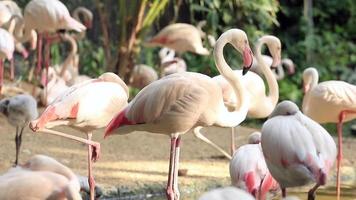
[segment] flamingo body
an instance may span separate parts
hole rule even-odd
[[[13,56],[13,53],[15,48],[15,44],[13,36],[7,31],[1,28],[0,29],[0,59],[6,59],[11,60]]]
[[[135,67],[133,69],[130,80],[130,84],[131,86],[136,88],[141,89],[148,85],[159,78],[156,72],[153,68],[146,65],[141,64],[139,65],[135,65]]]
[[[223,188],[215,189],[211,191],[205,193],[198,199],[201,200],[252,200],[256,199],[251,196],[251,195],[244,191],[236,188],[234,187],[225,187],[227,188]]]
[[[50,0],[52,1],[44,0],[31,0],[26,6],[24,12],[24,19],[26,27],[31,27],[32,29],[36,29],[39,33],[46,32],[55,32],[58,30],[74,30],[80,32],[86,30],[86,27],[71,17],[69,12],[63,3],[58,0]],[[41,23],[38,22],[38,19],[41,19]]]
[[[280,184],[281,188],[301,186],[313,182],[317,183],[315,191],[317,187],[326,183],[327,176],[336,158],[336,145],[332,138],[324,128],[300,112],[298,107],[293,103],[289,101],[282,101],[275,109],[268,120],[264,124],[262,128],[262,134],[261,143],[267,166],[273,177]]]
[[[303,101],[303,112],[308,116],[314,120],[320,123],[339,122],[339,115],[342,111],[347,110],[355,111],[355,113],[353,114],[346,115],[344,122],[349,121],[356,118],[356,86],[342,81],[326,81],[318,84],[310,89],[305,95]]]
[[[155,36],[148,42],[150,45],[157,46],[164,46],[174,50],[178,52],[184,52],[188,51],[199,54],[204,55],[208,55],[209,51],[203,47],[202,42],[201,36],[199,30],[194,26],[189,24],[181,23],[177,23],[166,26]]]
[[[52,158],[42,155],[36,155],[30,159],[27,163],[20,167],[16,167],[11,169],[0,177],[0,200],[21,199],[67,199],[80,200],[82,199],[79,192],[80,188],[79,181],[71,170]]]

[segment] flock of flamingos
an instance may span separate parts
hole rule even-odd
[[[283,101],[278,104],[279,92],[277,79],[283,78],[284,74],[281,62],[281,43],[278,38],[270,35],[263,36],[256,42],[254,54],[251,50],[246,32],[239,29],[230,29],[223,33],[216,41],[210,37],[215,63],[220,75],[212,78],[203,74],[186,71],[187,67],[183,59],[175,57],[175,52],[181,53],[189,51],[201,55],[209,55],[209,50],[203,47],[202,38],[206,34],[198,27],[181,23],[169,25],[148,41],[149,45],[165,47],[160,51],[161,65],[160,78],[152,68],[144,65],[135,65],[129,85],[142,90],[129,102],[129,87],[115,74],[107,72],[94,79],[78,74],[78,58],[76,41],[84,37],[86,28],[91,28],[92,13],[84,8],[80,8],[71,16],[65,5],[57,0],[31,0],[22,11],[13,1],[0,1],[0,87],[3,86],[4,59],[10,60],[13,67],[13,54],[16,49],[26,58],[28,54],[22,43],[30,42],[30,47],[37,50],[37,64],[34,74],[39,77],[44,88],[40,98],[46,109],[38,117],[37,102],[31,95],[22,94],[0,100],[0,110],[7,118],[9,123],[16,128],[16,155],[15,166],[0,177],[0,199],[81,199],[78,179],[70,169],[50,157],[43,155],[36,155],[22,165],[18,165],[18,160],[24,127],[29,126],[33,131],[57,135],[84,143],[88,146],[88,181],[90,188],[90,199],[94,199],[95,182],[92,169],[92,164],[100,158],[100,143],[91,140],[93,130],[105,128],[105,137],[141,131],[168,135],[171,139],[171,146],[166,194],[168,200],[177,200],[180,196],[178,188],[178,170],[181,136],[191,130],[198,138],[211,145],[230,159],[230,174],[233,187],[214,190],[201,196],[200,200],[239,199],[266,199],[268,192],[281,188],[283,198],[287,199],[286,188],[315,183],[308,193],[308,199],[315,199],[315,193],[318,187],[325,184],[336,159],[337,161],[337,199],[340,200],[340,169],[342,157],[342,124],[356,118],[356,86],[342,81],[327,81],[318,83],[318,71],[314,68],[308,68],[303,72],[304,94],[302,112],[293,101]],[[235,128],[247,118],[267,118],[260,132],[251,134],[248,144],[241,146],[231,155],[205,137],[200,131],[201,127],[215,126]],[[66,41],[71,44],[71,50],[64,62],[57,66],[50,66],[50,57],[49,48],[52,43]],[[229,43],[243,56],[243,70],[232,70],[225,60],[223,53],[224,46]],[[68,126],[86,133],[86,139],[51,129],[58,126]],[[337,122],[338,146],[328,132],[318,123]],[[294,73],[293,61],[287,59],[283,59],[289,73]],[[266,45],[272,57],[261,55],[262,45]],[[14,78],[15,71],[11,66],[10,79]],[[264,77],[268,86],[268,94],[262,77]],[[231,151],[235,150],[232,137]]]

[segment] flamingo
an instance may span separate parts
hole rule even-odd
[[[42,70],[42,76],[41,81],[43,86],[48,86],[40,92],[40,100],[42,104],[42,105],[47,106],[50,104],[59,96],[69,88],[66,84],[65,80],[60,77],[57,73],[53,67],[49,67],[48,70],[48,81],[46,84],[46,72]]]
[[[334,140],[324,128],[308,117],[304,115],[294,103],[290,101],[283,101],[277,105],[267,121],[263,124],[261,142],[262,150],[269,170],[273,177],[279,184],[282,190],[282,196],[286,198],[286,188],[306,185],[311,182],[316,182],[315,186],[308,192],[308,200],[315,199],[315,192],[320,185],[325,185],[329,173],[336,158],[336,146]]]
[[[15,145],[16,143],[16,155],[14,164],[17,165],[18,163],[18,159],[21,145],[22,141],[22,134],[25,126],[27,126],[31,120],[33,120],[38,117],[37,106],[37,102],[31,95],[22,94],[9,98],[5,98],[0,101],[0,112],[6,116],[9,123],[16,128]]]
[[[253,132],[249,137],[249,144],[244,145],[238,148],[234,154],[230,163],[230,172],[231,182],[233,186],[243,189],[253,195],[257,199],[266,199],[266,195],[268,191],[277,189],[278,185],[269,172],[262,152],[261,146],[259,142],[261,137],[261,132]]]
[[[161,76],[166,76],[175,73],[183,72],[187,71],[187,66],[183,58],[175,57],[174,58],[175,54],[174,50],[170,49],[165,47],[160,50],[159,55],[161,62]]]
[[[273,71],[274,75],[275,75],[277,80],[281,80],[284,79],[285,75],[284,68],[286,68],[289,75],[291,75],[295,73],[295,65],[291,59],[289,58],[284,58],[280,61],[282,62],[274,69],[277,71]],[[251,72],[252,71],[260,75],[264,75],[263,74],[259,66],[259,63],[255,57],[251,68]],[[273,58],[269,56],[265,55],[262,55],[262,58],[265,64],[273,69],[275,68],[272,66]]]
[[[45,59],[44,63],[47,71],[50,64],[49,57],[49,49],[51,41],[54,38],[48,35],[57,31],[68,30],[73,30],[79,32],[86,30],[86,27],[71,17],[68,10],[64,4],[58,0],[31,0],[26,6],[24,10],[24,17],[22,18],[17,15],[13,15],[18,21],[15,31],[15,37],[19,42],[23,42],[28,40],[30,36],[31,30],[35,30],[38,32],[37,49],[37,75],[41,69],[42,61],[42,39],[44,36],[47,41],[45,52]]]
[[[201,34],[199,30],[194,26],[190,24],[182,23],[176,23],[167,26],[163,28],[160,32],[146,43],[150,46],[162,46],[170,48],[179,53],[182,53],[188,51],[198,54],[203,55],[208,55],[209,51],[203,47],[202,43]]]
[[[84,7],[80,6],[81,7],[77,7],[72,13],[73,18],[85,25],[85,27],[89,29],[92,28],[93,14],[90,10]],[[83,31],[79,33],[75,39],[78,40],[82,39],[85,37],[86,31]],[[80,14],[83,17],[81,18],[80,19]],[[84,20],[81,20],[82,19]]]
[[[203,125],[207,126],[216,125],[224,127],[233,127],[239,124],[245,119],[247,112],[247,102],[245,98],[245,91],[240,82],[226,62],[223,56],[223,48],[227,43],[231,43],[239,52],[243,54],[244,64],[244,75],[248,70],[252,61],[252,54],[245,32],[239,29],[231,29],[221,35],[214,49],[214,54],[216,65],[221,74],[227,79],[232,86],[237,97],[241,102],[240,106],[236,106],[236,110],[229,112],[222,101],[221,91],[218,85],[209,77],[202,74],[190,72],[175,73],[155,81],[142,89],[128,105],[112,119],[106,128],[105,133],[105,137],[114,134],[126,134],[136,130],[144,130],[152,133],[165,134],[171,136],[171,146],[169,172],[166,193],[169,200],[175,200],[179,199],[178,183],[177,181],[181,135],[198,126]]]
[[[88,145],[88,180],[90,187],[90,194],[91,200],[94,198],[95,190],[94,192],[95,183],[92,171],[92,161],[96,161],[99,157],[100,149],[100,144],[96,142],[91,141],[92,135],[92,131],[99,128],[105,127],[115,115],[122,108],[127,105],[128,95],[128,89],[124,82],[116,75],[112,73],[105,73],[95,79],[92,79],[72,86],[54,100],[45,110],[39,118],[30,122],[30,127],[33,131],[37,131],[69,138],[84,143]],[[78,130],[87,134],[87,140],[71,135],[48,129],[60,125],[66,125]]]
[[[151,67],[147,66],[148,65],[138,64],[140,65],[135,65],[131,73],[131,76],[129,81],[129,85],[135,88],[141,89],[148,85],[159,78],[155,70]]]
[[[342,156],[342,127],[343,123],[356,118],[356,86],[342,81],[327,81],[318,83],[318,71],[314,68],[306,68],[303,74],[303,85],[305,94],[303,100],[303,113],[319,123],[326,123],[330,122],[337,123],[338,141],[337,171],[337,199],[340,199],[340,171]]]
[[[263,58],[261,54],[261,49],[263,44],[266,44],[270,52],[273,57],[273,66],[277,66],[280,62],[281,52],[281,45],[280,40],[276,37],[268,35],[262,37],[257,41],[255,53],[256,53],[256,59],[260,62],[260,67],[267,81],[269,94],[265,94],[266,90],[264,80],[257,74],[253,72],[241,77],[241,70],[235,70],[234,73],[241,79],[243,87],[245,87],[247,91],[247,97],[245,97],[249,99],[249,104],[248,117],[253,118],[265,118],[272,112],[278,101],[279,95],[279,90],[277,81],[270,68],[263,62]],[[217,82],[221,88],[223,95],[223,99],[226,105],[230,107],[235,104],[239,104],[239,102],[234,95],[232,87],[228,83],[226,79],[223,76],[219,75],[212,79]],[[207,143],[215,148],[229,159],[231,159],[231,156],[221,148],[216,148],[217,145],[212,145],[213,142],[200,133],[200,134],[196,131],[194,131],[196,137]],[[231,153],[232,155],[235,149],[234,137],[234,127],[231,130]]]
[[[224,188],[215,189],[213,190],[205,193],[197,200],[253,200],[256,198],[254,198],[248,193],[240,189],[233,187],[226,187]]]
[[[0,1],[0,27],[2,27],[8,30],[9,30],[10,27],[15,25],[15,20],[11,20],[12,16],[13,15],[17,15],[21,18],[23,17],[22,12],[18,5],[13,1],[7,0],[2,0],[4,1]],[[20,53],[21,53],[24,58],[27,58],[29,54],[25,47],[20,43],[17,41],[15,41],[15,50]],[[36,39],[37,35],[34,30],[31,35],[31,43],[36,43]]]
[[[81,200],[79,182],[75,174],[67,167],[50,157],[43,155],[36,155],[31,158],[23,165],[11,169],[0,177],[0,199],[61,199],[65,198],[66,199]]]
[[[4,74],[4,61],[5,59],[10,60],[12,60],[13,56],[14,48],[14,39],[10,33],[4,29],[0,28],[0,95],[3,84]]]

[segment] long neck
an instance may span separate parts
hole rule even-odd
[[[278,80],[282,80],[285,76],[285,74],[284,69],[282,65],[278,65],[276,71],[274,72],[275,74],[276,79]]]
[[[317,71],[315,70],[313,70],[311,74],[311,80],[310,85],[309,89],[310,87],[309,91],[317,85],[319,80],[319,76]]]
[[[74,66],[73,66],[75,59],[74,61],[76,54],[77,56],[77,51],[78,49],[77,44],[73,37],[72,37],[68,34],[67,33],[64,37],[64,40],[70,43],[71,49],[71,50],[63,63],[61,64],[62,66],[60,74],[60,75],[62,78],[64,74],[68,67],[71,65],[71,67],[76,67]],[[73,69],[76,70],[78,69]]]
[[[15,30],[14,31],[14,35],[17,41],[21,43],[27,42],[27,41],[31,39],[31,33],[32,29],[29,29],[25,26],[23,18],[18,15],[13,15],[11,19],[11,21],[14,20],[16,20]]]
[[[230,112],[224,107],[226,109],[224,113],[222,113],[221,118],[223,118],[217,123],[223,126],[231,126],[229,125],[235,126],[242,122],[245,118],[248,110],[248,102],[246,96],[246,92],[240,81],[228,64],[226,62],[223,53],[223,49],[226,44],[231,42],[233,38],[233,34],[226,34],[219,38],[216,44],[214,49],[214,53],[215,63],[220,73],[229,83],[232,87],[236,97],[238,103],[235,108],[234,112]]]
[[[279,89],[277,81],[273,73],[270,68],[266,64],[263,60],[263,58],[261,52],[262,45],[265,43],[263,40],[259,40],[256,46],[256,52],[255,50],[256,58],[260,66],[260,68],[266,79],[268,86],[269,93],[267,97],[271,102],[274,106],[277,104],[279,96]]]

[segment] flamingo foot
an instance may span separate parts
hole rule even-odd
[[[96,162],[100,157],[101,152],[101,148],[100,143],[96,143],[92,144],[92,156],[91,160],[94,162]]]

